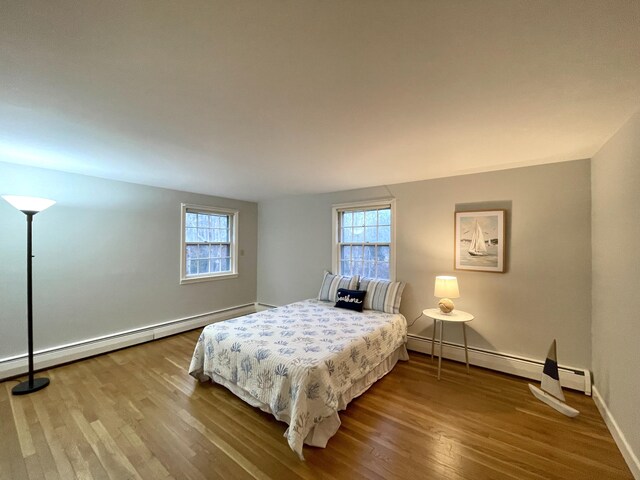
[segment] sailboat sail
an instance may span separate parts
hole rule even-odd
[[[566,401],[562,391],[559,379],[559,374],[557,360],[556,341],[554,340],[550,348],[545,361],[541,383],[541,389],[564,402]]]
[[[487,254],[487,250],[482,230],[477,220],[476,219],[474,227],[474,231],[468,253],[474,256],[482,256]]]

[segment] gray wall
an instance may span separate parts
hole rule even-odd
[[[592,160],[592,206],[593,286],[592,323],[594,384],[599,392],[635,454],[640,457],[640,376],[637,371],[639,366],[640,318],[640,252],[637,245],[640,233],[640,113],[639,111],[623,127],[598,153]]]
[[[317,295],[323,270],[331,268],[331,205],[337,203],[394,196],[397,200],[397,278],[408,283],[402,302],[401,311],[410,322],[424,309],[435,305],[433,294],[434,276],[441,274],[455,274],[459,280],[462,297],[456,300],[456,307],[474,313],[477,317],[470,325],[469,345],[539,359],[544,358],[552,338],[558,339],[560,363],[577,367],[591,368],[591,318],[590,165],[588,160],[570,162],[408,183],[320,195],[295,196],[263,202],[259,204],[258,298],[260,302],[277,305]],[[457,204],[458,209],[508,207],[508,270],[505,274],[453,271],[453,220]],[[422,318],[409,330],[413,333],[431,336],[431,323]],[[461,334],[452,329],[447,334],[448,340],[462,342]]]
[[[57,200],[57,204],[34,217],[34,280],[35,340],[36,350],[248,303],[254,302],[256,297],[257,204],[27,167],[0,163],[0,193],[39,196]],[[239,278],[184,285],[179,285],[180,223],[180,202],[240,209],[239,248],[245,252],[239,259]],[[0,199],[0,359],[26,352],[26,274],[25,270],[26,226],[25,216]]]

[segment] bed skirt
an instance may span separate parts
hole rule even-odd
[[[364,393],[371,385],[391,371],[399,360],[408,361],[409,357],[405,344],[403,344],[384,360],[362,377],[353,383],[338,399],[338,411],[345,410],[349,402]],[[304,441],[306,445],[325,448],[329,439],[336,433],[341,424],[337,410],[333,415],[326,417],[320,422],[307,434]],[[248,404],[265,412],[273,415],[270,406],[258,400],[236,384],[211,371],[210,375],[199,374],[201,381],[211,380],[225,387]],[[289,424],[289,418],[280,418],[274,415],[279,420]],[[283,435],[287,437],[288,429]]]

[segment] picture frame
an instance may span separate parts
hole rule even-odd
[[[472,211],[455,212],[454,245],[454,269],[471,271],[505,273],[505,254],[506,210],[478,210]]]

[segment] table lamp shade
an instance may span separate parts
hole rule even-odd
[[[437,276],[435,281],[434,296],[440,298],[458,298],[460,297],[458,285],[456,277],[452,276]]]
[[[11,195],[3,195],[1,197],[17,209],[23,212],[41,212],[56,203],[55,201],[43,198]]]

